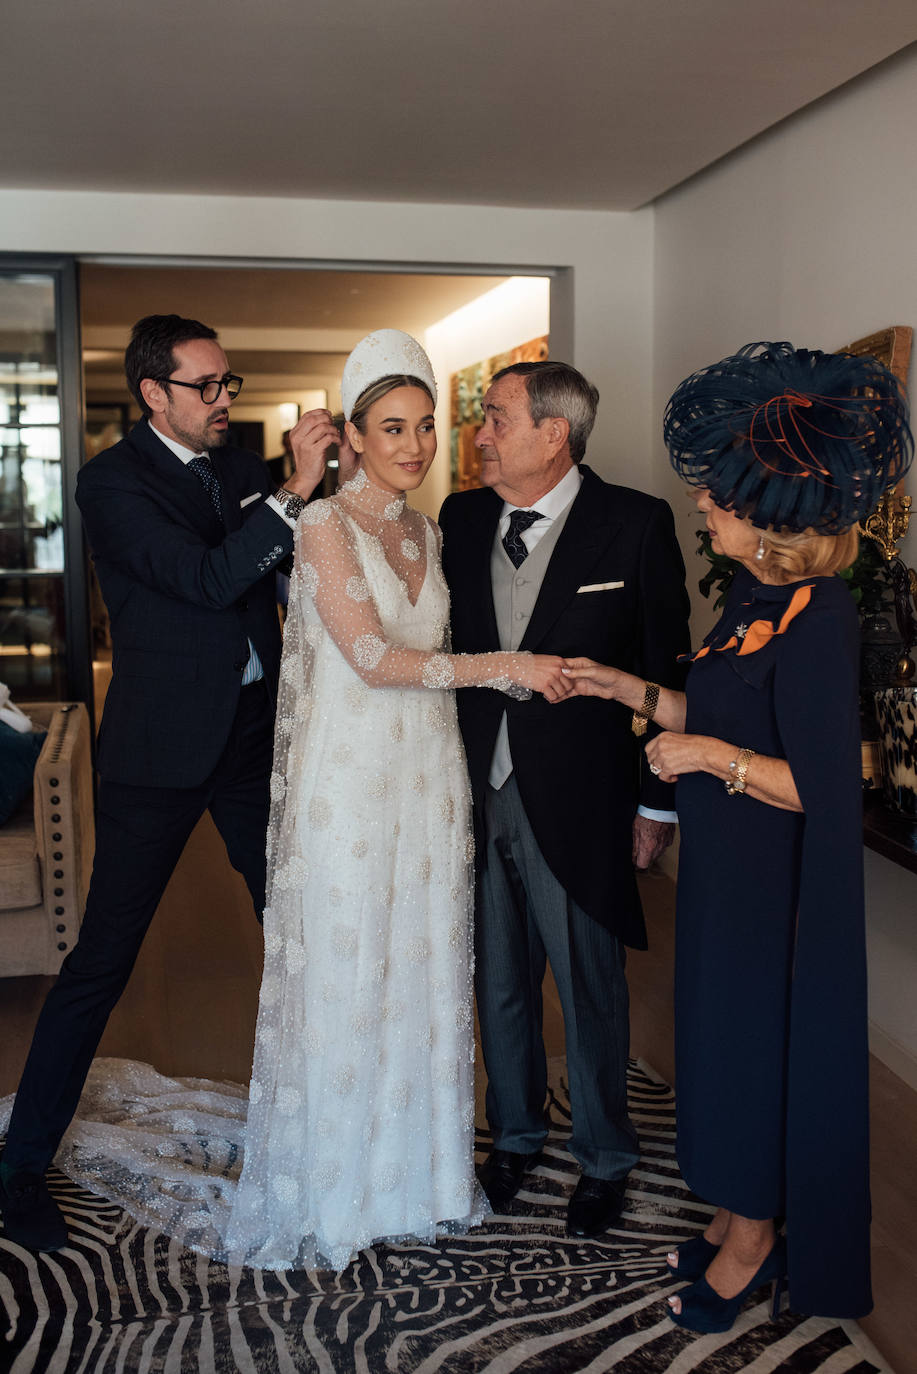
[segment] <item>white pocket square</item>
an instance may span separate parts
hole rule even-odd
[[[577,594],[601,591],[621,588],[625,585],[623,581],[612,581],[604,583],[583,585],[577,589]]]
[[[256,492],[240,500],[240,508],[243,508],[255,501],[256,501],[262,498],[262,493]]]

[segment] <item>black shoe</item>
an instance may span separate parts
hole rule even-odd
[[[681,1310],[677,1313],[670,1308],[669,1315],[676,1324],[699,1333],[722,1333],[731,1329],[747,1297],[768,1282],[773,1281],[771,1320],[776,1321],[779,1314],[787,1270],[785,1239],[779,1236],[773,1247],[749,1283],[734,1297],[727,1299],[716,1293],[703,1275],[690,1286],[678,1292]]]
[[[520,1188],[524,1176],[540,1158],[540,1152],[530,1154],[494,1149],[479,1170],[479,1180],[495,1213],[503,1213]]]
[[[567,1234],[575,1236],[593,1236],[605,1230],[620,1217],[624,1200],[626,1179],[607,1180],[582,1174],[568,1205],[567,1220]]]
[[[49,1192],[43,1175],[19,1172],[12,1174],[5,1182],[0,1176],[0,1214],[3,1218],[5,1238],[31,1251],[54,1252],[68,1244],[67,1227],[62,1213]]]

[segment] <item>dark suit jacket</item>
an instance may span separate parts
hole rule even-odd
[[[100,730],[98,762],[101,775],[109,781],[145,786],[192,787],[203,781],[213,770],[229,738],[251,639],[261,660],[272,695],[276,696],[280,643],[273,568],[292,549],[293,531],[263,500],[273,489],[263,460],[254,453],[229,447],[215,450],[211,457],[222,488],[223,528],[204,487],[143,421],[124,440],[93,458],[78,474],[77,497],[111,624],[113,672]],[[244,498],[255,494],[257,499],[242,506]]]
[[[459,717],[469,763],[479,840],[484,791],[502,714],[506,711],[515,776],[536,840],[550,869],[579,906],[634,947],[645,948],[646,938],[631,860],[632,822],[638,801],[653,808],[672,809],[674,788],[660,783],[646,768],[641,745],[631,733],[631,710],[597,698],[577,698],[550,706],[540,694],[519,703],[491,689],[465,689],[458,693]],[[583,482],[555,547],[521,648],[535,652],[594,658],[668,686],[682,686],[683,674],[675,659],[688,648],[688,600],[684,585],[684,567],[668,504],[638,491],[605,483],[584,465]],[[490,556],[503,502],[492,489],[479,489],[448,496],[439,517],[444,537],[443,563],[452,598],[452,639],[455,652],[478,652],[499,649],[490,573]],[[620,581],[619,589],[577,593],[580,586]]]

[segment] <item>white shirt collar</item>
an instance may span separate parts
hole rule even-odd
[[[187,465],[193,457],[204,456],[209,456],[206,452],[197,453],[164,434],[148,419],[147,423],[158,439],[178,457],[183,464]]]
[[[549,521],[556,519],[572,501],[578,493],[582,480],[582,474],[578,465],[574,464],[555,486],[530,506],[520,507],[504,501],[501,516],[508,523],[510,512],[519,509],[530,509],[538,512]]]

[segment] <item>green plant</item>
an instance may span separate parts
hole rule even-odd
[[[708,560],[710,567],[698,584],[699,589],[703,596],[709,598],[713,589],[717,589],[718,593],[713,609],[718,609],[724,604],[738,565],[730,558],[713,552],[710,533],[705,529],[697,530],[698,544],[697,554]]]
[[[888,609],[892,596],[892,583],[890,566],[875,541],[867,537],[861,537],[857,559],[852,565],[839,574],[846,583],[857,605],[862,619],[875,616]]]

